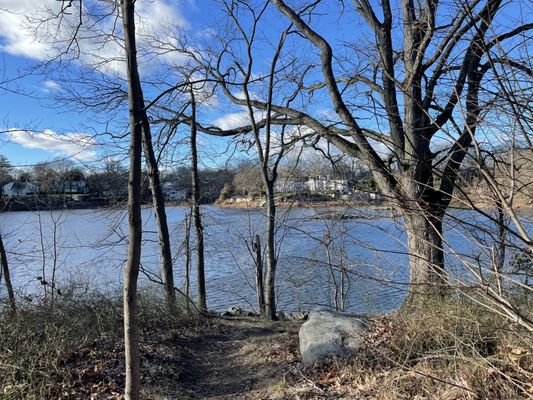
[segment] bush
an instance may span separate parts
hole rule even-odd
[[[75,399],[88,398],[95,393],[102,393],[118,399],[123,383],[123,306],[121,294],[106,295],[74,289],[63,291],[63,296],[56,296],[54,302],[46,301],[19,303],[16,315],[5,309],[0,313],[0,399]],[[139,320],[141,332],[150,332],[147,336],[156,336],[163,343],[181,322],[180,316],[170,316],[166,314],[160,291],[147,288],[139,292]],[[172,351],[164,348],[165,354]]]
[[[533,360],[532,335],[519,326],[510,324],[503,318],[481,306],[471,299],[457,298],[444,301],[427,302],[418,313],[414,307],[391,315],[374,318],[371,322],[363,346],[354,357],[332,360],[303,370],[323,392],[333,398],[342,394],[343,398],[396,399],[506,399],[528,399],[533,392]]]

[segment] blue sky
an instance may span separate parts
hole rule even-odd
[[[2,136],[0,143],[0,153],[8,157],[12,164],[23,167],[57,158],[69,158],[83,163],[88,166],[95,165],[105,156],[124,158],[125,151],[117,146],[111,147],[102,132],[111,131],[122,134],[127,128],[128,117],[126,108],[112,116],[72,110],[68,103],[55,101],[55,96],[66,96],[66,83],[57,77],[62,75],[49,69],[46,74],[39,70],[28,73],[38,64],[49,59],[54,53],[50,44],[41,38],[37,41],[33,33],[24,27],[28,24],[28,16],[37,16],[45,6],[57,10],[61,3],[55,0],[36,2],[29,0],[0,0],[0,75],[5,82],[0,85],[0,116]],[[138,31],[167,39],[166,22],[175,24],[194,40],[200,42],[214,31],[225,28],[221,20],[220,2],[205,0],[138,0],[136,8],[142,19],[137,21]],[[200,107],[199,112],[205,123],[214,123],[225,129],[248,123],[245,109],[229,105],[217,95]],[[202,158],[206,166],[223,165],[228,154],[235,154],[226,139],[203,136],[200,140],[201,147],[207,156]],[[89,41],[85,49],[97,55],[90,59],[82,56],[81,63],[97,65],[99,56],[106,60],[123,55],[119,45],[113,42],[101,49],[101,44]],[[149,61],[141,60],[141,78],[150,79],[152,73],[165,73],[163,63],[181,63],[165,55]],[[94,69],[105,74],[124,76],[124,63],[120,62],[105,62],[105,71],[99,66]],[[288,23],[269,5],[271,24],[263,25],[262,40],[268,38],[270,26]],[[147,100],[156,95],[163,86],[155,87],[147,83],[144,88]],[[138,39],[140,47],[150,46],[142,36]],[[268,66],[257,59],[255,66],[259,70]],[[77,66],[74,62],[68,67],[75,75]],[[272,13],[276,13],[277,18],[273,20]],[[80,140],[86,146],[79,146]],[[159,63],[160,69],[153,66]],[[63,39],[61,31],[58,36]],[[91,137],[96,133],[98,138]]]
[[[25,166],[59,157],[77,160],[89,166],[97,165],[101,157],[125,155],[119,146],[110,146],[107,136],[97,135],[103,132],[124,133],[127,129],[127,109],[118,109],[115,114],[97,115],[92,112],[75,110],[66,103],[57,103],[53,99],[67,94],[66,85],[57,71],[45,75],[40,71],[28,75],[28,71],[38,63],[47,60],[53,53],[50,43],[39,41],[23,26],[28,24],[28,17],[37,16],[42,7],[58,8],[62,2],[54,0],[0,0],[0,153],[6,156],[15,165]],[[171,44],[173,32],[169,33],[166,23],[172,22],[195,41],[201,42],[203,37],[209,38],[211,31],[226,29],[220,18],[220,2],[208,0],[137,0],[137,10],[142,19],[138,21],[139,44],[142,49],[149,49],[152,44],[150,37],[163,37]],[[362,20],[347,3],[348,11],[341,15],[326,9],[330,1],[338,5],[336,0],[328,0],[323,3],[320,16],[313,21],[313,26],[334,43],[353,41],[355,45],[361,46],[364,62],[365,40],[371,41],[372,37]],[[102,47],[99,41],[87,40],[84,49],[91,57],[83,56],[68,67],[77,74],[80,63],[91,66],[100,76],[113,75],[124,76],[124,64],[119,60],[100,64],[99,61],[122,57],[120,43],[111,42]],[[271,7],[258,35],[261,41],[253,73],[264,73],[277,40],[275,33],[287,25],[287,20]],[[217,124],[223,128],[232,128],[247,122],[243,108],[229,106],[222,98],[215,96],[199,108],[204,122]],[[155,58],[141,60],[141,76],[147,79],[158,73],[168,83],[173,81],[165,67],[169,63],[178,64],[184,60],[165,54],[158,54]],[[204,158],[207,167],[219,164],[230,151],[227,146],[228,140],[204,137],[200,140],[202,147],[209,156]],[[502,13],[501,23],[511,29],[517,15],[527,16],[529,4],[520,2],[510,2]],[[338,121],[331,108],[330,102],[322,91],[315,94],[311,105],[313,114]],[[310,57],[313,62],[317,63],[316,50],[298,40],[293,51],[300,57]],[[378,122],[370,120],[370,115],[360,107],[357,116],[373,129],[381,129]],[[165,86],[145,84],[145,96],[151,98]],[[347,46],[347,61],[356,63],[354,53]],[[109,29],[110,20],[106,19],[105,23],[97,24],[96,28]],[[364,106],[365,97],[360,95],[356,98]],[[65,22],[72,23],[76,15],[70,15]],[[450,3],[444,3],[444,16]],[[60,30],[58,39],[65,38]],[[22,78],[10,81],[22,73]],[[186,150],[178,151],[182,156]]]
[[[39,72],[29,75],[28,71],[40,62],[48,59],[53,53],[48,43],[37,42],[33,34],[24,28],[28,16],[38,15],[37,11],[47,6],[57,9],[61,3],[55,0],[37,2],[31,0],[0,0],[0,76],[11,78],[23,74],[23,78],[2,85],[5,90],[0,90],[0,116],[2,123],[2,140],[0,144],[0,153],[6,156],[15,165],[24,166],[57,158],[71,158],[89,165],[96,164],[107,153],[114,155],[121,151],[114,147],[108,147],[104,138],[93,139],[89,135],[111,129],[122,133],[127,127],[128,117],[126,108],[113,116],[111,127],[107,123],[108,115],[101,117],[89,112],[71,111],[68,104],[55,102],[53,97],[65,94],[65,83],[50,74],[45,75]],[[143,32],[149,31],[155,36],[167,36],[164,25],[168,21],[175,23],[197,42],[202,42],[204,36],[209,39],[211,32],[226,29],[221,20],[221,2],[206,0],[138,0],[136,10],[142,17],[136,26]],[[226,130],[248,122],[244,108],[231,106],[219,96],[215,96],[199,110],[204,122],[215,124]],[[228,153],[234,154],[228,140],[204,136],[199,142],[208,156],[204,158],[206,166],[222,165]],[[276,45],[277,37],[271,38],[272,31],[287,26],[288,22],[270,5],[266,17],[268,24],[263,24],[258,34],[266,53]],[[325,32],[344,40],[346,35],[354,35],[351,30],[339,30],[336,19],[324,22]],[[124,74],[124,63],[105,63],[108,73]],[[141,65],[141,77],[149,79],[151,73],[157,72],[151,61]],[[268,55],[263,61],[260,56],[254,61],[257,72],[264,73],[269,67]],[[121,51],[112,43],[101,52],[103,57],[111,58]],[[156,95],[161,87],[155,88],[147,84],[144,88],[146,98]],[[71,139],[84,141],[88,146],[82,148]],[[180,60],[167,60],[162,56],[159,62],[180,62]],[[99,44],[88,44],[89,50],[96,48]],[[97,62],[82,58],[82,62]]]
[[[68,105],[56,103],[54,97],[63,93],[62,83],[38,72],[29,73],[38,63],[47,59],[51,47],[47,44],[37,43],[31,32],[24,28],[28,15],[35,15],[36,8],[50,7],[57,9],[60,3],[54,0],[36,2],[29,0],[0,0],[0,101],[0,113],[1,129],[0,154],[6,155],[13,165],[24,166],[57,158],[70,158],[90,165],[97,162],[105,152],[101,151],[102,138],[94,140],[88,136],[95,132],[100,133],[110,128],[89,111],[85,113],[70,110]],[[201,31],[211,13],[200,7],[199,1],[191,0],[169,1],[164,0],[148,1],[139,1],[137,9],[148,10],[148,29],[157,30],[157,25],[163,21],[171,19],[187,30]],[[123,129],[128,119],[127,113],[117,115],[113,122],[116,130]],[[73,142],[80,138],[85,147]]]

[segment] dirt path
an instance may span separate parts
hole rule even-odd
[[[284,377],[287,366],[298,361],[298,324],[285,322],[268,322],[251,320],[229,321],[221,319],[199,329],[190,336],[180,340],[183,356],[182,363],[183,367],[179,380],[183,399],[267,399],[282,398],[286,385]]]

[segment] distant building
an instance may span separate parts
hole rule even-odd
[[[275,190],[279,193],[303,192],[320,193],[344,193],[349,191],[349,187],[348,180],[342,179],[332,179],[328,176],[326,177],[322,177],[286,179],[277,179],[275,186]]]
[[[167,184],[163,184],[162,188],[164,199],[168,201],[177,201],[186,200],[187,198],[187,191],[178,189],[174,184],[170,183],[165,183]]]
[[[342,179],[332,179],[328,176],[326,177],[321,177],[311,178],[306,182],[309,192],[331,192],[344,193],[349,191],[348,180]]]
[[[308,190],[307,182],[303,180],[293,179],[295,180],[283,179],[278,179],[275,184],[275,191],[279,193],[304,192]]]
[[[360,190],[354,190],[353,192],[342,199],[344,200],[365,201],[380,201],[382,200],[382,196],[380,193]]]
[[[32,183],[26,182],[21,182],[15,181],[17,182],[11,182],[3,186],[2,191],[3,194],[10,197],[23,197],[39,193],[38,192],[38,187]]]

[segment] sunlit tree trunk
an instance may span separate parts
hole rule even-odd
[[[276,306],[275,283],[277,264],[275,240],[276,207],[274,196],[274,181],[269,180],[265,183],[266,191],[266,209],[267,213],[266,240],[266,281],[265,296],[266,316],[270,319],[276,319]]]
[[[128,82],[128,96],[130,120],[130,140],[129,157],[130,161],[128,185],[128,209],[129,233],[128,256],[124,272],[124,328],[126,383],[125,388],[125,396],[127,400],[140,400],[140,370],[137,283],[140,265],[142,232],[141,205],[141,172],[142,144],[142,127],[144,103],[138,72],[134,17],[134,8],[135,0],[123,0],[123,20]]]
[[[444,256],[442,222],[442,217],[429,214],[427,215],[420,213],[414,213],[404,216],[404,223],[407,235],[407,247],[409,256],[410,276],[409,280],[410,284],[408,295],[405,306],[418,305],[427,300],[429,296],[438,298],[445,294],[447,290],[447,276],[444,267]]]
[[[256,233],[255,239],[252,243],[252,248],[255,252],[256,279],[256,291],[258,302],[259,310],[261,315],[264,315],[266,310],[265,303],[264,277],[263,267],[262,250],[260,235]]]
[[[204,246],[204,241],[203,228],[201,220],[199,189],[198,160],[197,147],[196,107],[196,103],[193,90],[191,86],[191,137],[191,157],[192,167],[191,171],[192,177],[192,218],[195,229],[196,237],[196,253],[197,273],[198,295],[198,309],[202,312],[207,312],[207,305],[205,279]]]
[[[164,196],[161,185],[157,159],[154,153],[150,125],[145,111],[143,109],[143,140],[147,171],[149,179],[153,206],[156,218],[158,233],[158,240],[160,248],[162,267],[162,277],[164,288],[164,298],[167,311],[171,313],[175,312],[176,306],[176,298],[174,284],[173,267],[170,241],[166,211],[164,201]]]

